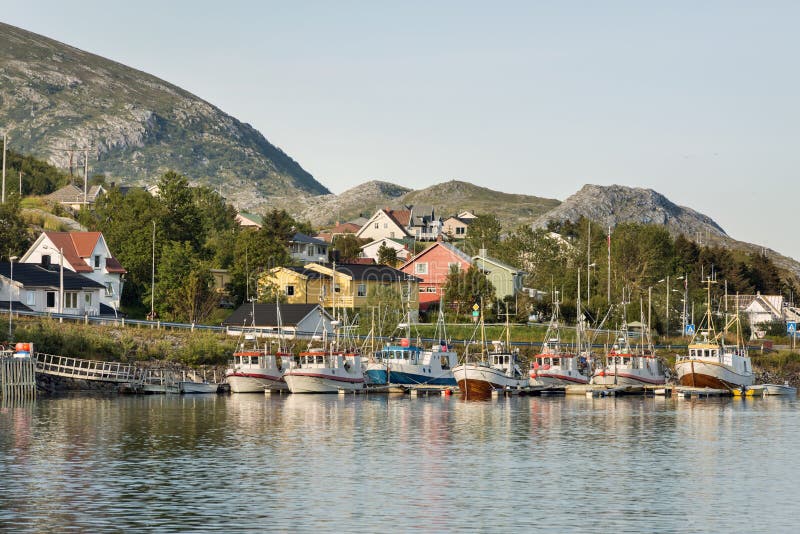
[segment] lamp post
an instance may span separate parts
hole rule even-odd
[[[9,297],[9,323],[8,338],[10,342],[12,338],[12,302],[13,280],[13,262],[19,258],[16,256],[9,256],[10,270],[10,274]]]

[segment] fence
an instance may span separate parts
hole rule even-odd
[[[0,395],[3,401],[25,400],[35,398],[36,392],[35,363],[31,358],[16,358],[4,355],[0,355]]]

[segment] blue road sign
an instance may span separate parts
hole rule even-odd
[[[797,331],[797,323],[794,321],[788,321],[787,324],[787,334],[792,335],[794,335]]]
[[[693,324],[687,324],[685,328],[685,334],[688,335],[693,335],[695,332],[695,325]]]

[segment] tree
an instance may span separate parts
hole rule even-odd
[[[374,335],[379,336],[389,336],[396,330],[397,326],[402,320],[406,311],[401,292],[394,287],[389,285],[377,284],[372,284],[369,289],[367,294],[366,305],[370,318],[375,320],[374,329]],[[372,311],[374,308],[374,316]]]
[[[199,322],[207,318],[216,307],[220,298],[213,288],[213,280],[208,265],[200,260],[197,253],[188,242],[169,241],[164,244],[158,268],[158,276],[156,282],[155,304],[160,316],[170,320],[186,321],[193,323]]]
[[[159,191],[158,200],[162,208],[162,227],[167,239],[179,242],[190,242],[196,251],[205,241],[205,234],[199,209],[195,202],[194,194],[186,177],[173,171],[169,171],[160,178],[158,183]]]
[[[397,250],[391,247],[388,247],[384,242],[379,248],[377,252],[377,263],[393,267],[397,266],[398,258]]]
[[[455,307],[457,317],[470,310],[473,305],[482,301],[485,309],[491,308],[495,297],[495,289],[484,273],[475,265],[470,266],[466,271],[461,270],[457,265],[453,265],[448,274],[443,288],[446,301],[451,307]]]
[[[487,248],[500,242],[502,226],[498,219],[495,215],[479,215],[470,223],[464,243],[464,251],[472,255],[477,254],[480,249]]]
[[[344,263],[352,261],[359,257],[361,252],[362,240],[358,239],[354,234],[343,234],[334,236],[332,243],[332,251],[338,255],[338,261]]]
[[[19,256],[27,249],[31,241],[31,236],[26,223],[21,216],[18,196],[9,196],[4,204],[0,204],[0,243],[4,244],[0,247],[0,257],[7,262],[10,256]]]

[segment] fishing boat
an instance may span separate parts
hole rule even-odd
[[[453,369],[453,375],[460,390],[466,399],[478,399],[491,397],[492,391],[518,389],[527,387],[529,383],[528,377],[521,370],[518,359],[518,350],[510,350],[510,331],[508,325],[508,314],[506,314],[506,341],[493,341],[491,350],[486,351],[485,336],[485,328],[481,311],[480,325],[481,333],[481,350],[480,359],[475,362],[469,362],[469,355],[465,355],[465,363],[457,366]]]
[[[421,385],[456,386],[456,381],[453,375],[453,369],[458,363],[457,353],[449,348],[445,331],[443,311],[440,305],[437,329],[434,339],[438,340],[429,350],[410,343],[410,313],[405,324],[406,332],[399,344],[388,344],[382,349],[374,353],[366,365],[365,372],[368,382],[372,385]]]
[[[553,311],[549,325],[542,343],[542,349],[540,353],[534,356],[529,374],[531,385],[558,386],[573,384],[588,384],[590,377],[587,373],[589,369],[586,356],[580,352],[581,342],[581,334],[583,323],[583,317],[580,310],[580,304],[578,300],[578,314],[580,318],[576,330],[576,341],[577,353],[567,350],[562,343],[560,334],[559,321],[560,311],[558,297],[558,292],[554,292]]]
[[[362,366],[361,354],[321,349],[316,349],[300,353],[298,358],[284,374],[284,379],[291,393],[336,393],[340,390],[351,391],[365,388],[365,379]]]
[[[797,395],[797,388],[789,385],[787,381],[783,384],[762,384],[765,390],[765,394],[769,396],[793,396],[793,397]]]
[[[750,358],[747,349],[742,340],[738,309],[732,318],[728,319],[722,332],[715,332],[711,309],[711,285],[716,282],[707,278],[707,302],[706,313],[700,325],[688,346],[687,354],[677,355],[675,367],[679,383],[685,386],[725,389],[734,389],[751,386],[754,382],[754,375]],[[731,344],[726,343],[726,334],[735,327],[735,342]]]
[[[218,384],[206,382],[182,381],[178,383],[179,392],[183,394],[215,394],[218,390]]]
[[[276,301],[278,324],[278,351],[274,353],[270,352],[269,342],[260,347],[254,334],[244,334],[244,343],[239,343],[239,350],[233,353],[233,359],[226,371],[226,381],[229,385],[232,393],[262,393],[266,390],[283,391],[288,389],[286,384],[282,377],[286,364],[286,360],[291,359],[291,354],[281,350],[282,342],[280,307]],[[255,308],[253,304],[252,319],[255,328]],[[250,348],[245,347],[248,341],[254,345]]]
[[[326,329],[321,318],[317,329],[322,331],[322,347],[310,349],[300,353],[297,358],[284,373],[284,380],[292,393],[336,393],[340,391],[351,391],[363,389],[366,385],[361,353],[355,346],[348,333],[352,327],[348,323],[345,315],[343,328],[339,320],[330,321],[336,331],[336,340],[329,342]],[[337,350],[343,344],[346,350]],[[316,332],[312,339],[317,337]]]
[[[664,385],[666,381],[666,371],[660,359],[654,354],[652,347],[632,349],[630,345],[627,326],[624,322],[623,326],[611,349],[608,352],[603,366],[595,370],[591,380],[591,384],[602,385],[637,386],[656,385]]]

